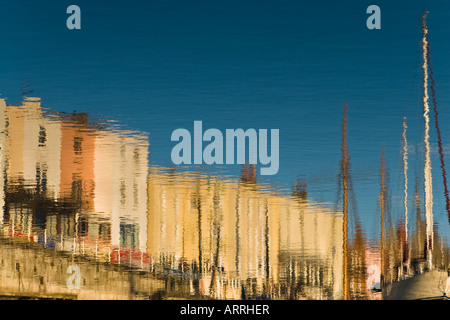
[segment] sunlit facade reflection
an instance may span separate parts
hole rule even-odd
[[[149,166],[149,143],[146,135],[117,128],[109,123],[91,122],[87,113],[61,114],[43,110],[40,99],[28,98],[20,106],[10,106],[0,99],[0,144],[0,172],[1,238],[0,295],[81,299],[160,299],[169,298],[256,299],[381,299],[381,286],[396,283],[426,269],[426,229],[422,211],[417,204],[417,226],[407,239],[401,223],[391,228],[383,224],[383,239],[367,239],[356,218],[350,229],[344,228],[345,214],[329,203],[318,203],[308,198],[307,185],[301,181],[293,187],[292,195],[282,194],[256,181],[256,169],[251,166],[243,166],[241,178],[229,178],[173,168]],[[435,229],[434,263],[440,266],[448,265],[446,244]],[[81,287],[74,289],[66,286],[68,265],[78,265],[81,270]]]

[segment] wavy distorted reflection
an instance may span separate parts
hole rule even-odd
[[[346,227],[348,217],[328,203],[317,203],[309,199],[306,183],[299,179],[289,197],[256,182],[256,171],[253,165],[243,166],[240,179],[235,179],[148,165],[150,144],[144,134],[119,129],[107,123],[93,123],[85,113],[61,114],[44,111],[38,98],[27,98],[22,105],[12,106],[0,99],[1,124],[1,202],[0,289],[1,297],[93,299],[165,299],[173,298],[254,299],[382,299],[378,289],[382,272],[385,281],[397,281],[407,253],[399,253],[398,244],[406,241],[401,228],[390,227],[383,238],[388,244],[382,249],[377,240],[368,240],[358,223],[353,237]],[[423,256],[424,224],[419,226],[409,242],[408,261],[415,261]],[[68,286],[68,266],[79,266],[81,279],[79,289]],[[433,257],[446,264],[446,257],[436,245]],[[351,178],[348,166],[343,178]],[[436,233],[435,243],[442,242]],[[419,214],[418,224],[423,223]]]

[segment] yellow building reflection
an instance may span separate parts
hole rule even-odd
[[[170,169],[151,168],[148,180],[149,221],[148,226],[148,253],[160,264],[167,263],[167,267],[183,272],[194,270],[202,274],[197,293],[209,295],[216,298],[241,298],[243,294],[250,296],[264,295],[281,298],[285,291],[295,290],[295,298],[338,298],[342,293],[342,217],[328,211],[326,204],[317,204],[305,199],[284,196],[272,192],[263,186],[231,180],[222,180],[200,174],[184,173],[173,173]],[[287,282],[296,279],[295,288],[290,288]]]

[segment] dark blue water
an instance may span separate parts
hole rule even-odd
[[[450,51],[450,4],[446,1],[375,1],[381,8],[381,30],[366,29],[366,8],[374,1],[107,1],[22,1],[3,1],[0,7],[0,71],[0,94],[9,104],[20,103],[23,95],[41,97],[44,107],[66,112],[87,112],[95,119],[118,120],[121,126],[148,133],[150,142],[150,163],[159,166],[173,166],[169,155],[174,144],[170,140],[171,132],[179,127],[193,130],[193,120],[202,120],[204,128],[255,128],[280,129],[280,170],[276,176],[263,176],[256,178],[289,194],[295,180],[300,177],[307,182],[309,197],[334,204],[338,197],[337,178],[341,156],[341,130],[343,103],[348,102],[348,143],[354,191],[360,215],[371,236],[377,234],[378,208],[380,153],[384,150],[390,177],[390,191],[394,200],[393,214],[401,218],[402,174],[400,149],[403,117],[408,117],[408,142],[419,151],[410,151],[410,191],[413,187],[416,174],[422,187],[423,159],[422,79],[421,60],[421,16],[425,8],[430,11],[427,21],[444,148],[449,160],[450,126],[450,62],[447,57]],[[449,231],[434,127],[431,127],[431,137],[435,199],[435,218],[441,229]],[[82,10],[81,30],[68,30],[66,8],[71,4],[77,4]],[[240,168],[233,165],[202,169],[238,176]]]

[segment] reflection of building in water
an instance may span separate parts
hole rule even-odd
[[[5,158],[7,170],[8,186],[19,183],[28,188],[35,188],[37,191],[50,198],[55,198],[59,196],[60,166],[61,131],[60,122],[52,117],[44,117],[41,109],[40,100],[30,98],[25,100],[22,106],[6,106],[3,113],[5,120]]]
[[[122,130],[106,130],[89,123],[86,114],[54,115],[42,111],[39,98],[27,98],[21,106],[10,106],[0,99],[0,112],[5,115],[1,117],[1,152],[2,176],[7,182],[6,190],[8,195],[8,204],[6,212],[10,234],[43,243],[46,247],[54,247],[61,250],[93,255],[111,260],[138,254],[140,264],[146,248],[147,198],[147,184],[148,142],[144,136]]]
[[[109,234],[113,251],[111,258],[115,261],[135,259],[141,260],[146,249],[147,241],[147,183],[148,161],[148,142],[144,136],[132,135],[127,132],[99,131],[95,138],[95,164],[94,175],[95,186],[94,211],[98,219],[100,228]],[[104,228],[109,228],[107,232]]]
[[[61,165],[60,198],[70,200],[84,211],[91,211],[93,207],[94,191],[94,162],[95,140],[95,130],[89,126],[87,114],[73,114],[62,117],[61,122],[61,143],[60,147],[61,151],[60,160]]]
[[[150,271],[164,279],[166,293],[186,297],[303,299],[348,299],[379,298],[380,294],[369,290],[379,288],[381,275],[386,283],[404,278],[408,269],[422,269],[426,260],[426,232],[421,212],[418,207],[416,233],[406,238],[402,229],[386,231],[382,245],[368,243],[357,220],[353,221],[356,230],[344,232],[344,214],[328,212],[326,204],[315,203],[307,197],[306,182],[298,179],[290,197],[269,191],[268,187],[256,183],[255,166],[243,166],[241,179],[229,180],[198,173],[179,173],[172,169],[148,167],[148,140],[140,134],[112,128],[105,129],[106,124],[90,124],[86,114],[56,115],[42,112],[39,99],[27,99],[22,106],[8,106],[0,99],[0,112],[6,116],[0,118],[0,204],[3,208],[0,217],[3,234],[27,242],[37,242],[43,247],[64,251],[64,257],[88,256],[90,261],[117,263]],[[441,252],[447,252],[443,244],[434,246],[433,265],[449,264]],[[28,250],[19,264],[35,264]],[[7,250],[3,253],[9,260],[9,267],[14,266],[12,251]],[[436,233],[436,244],[443,242]],[[91,281],[97,277],[94,272]]]
[[[2,133],[2,148],[7,185],[6,194],[5,227],[9,235],[40,243],[47,247],[93,257],[100,260],[154,269],[159,267],[194,276],[190,279],[191,293],[217,297],[232,298],[267,296],[285,298],[339,298],[342,293],[342,216],[325,212],[325,206],[316,205],[306,199],[306,185],[299,182],[290,198],[268,192],[264,186],[256,184],[254,165],[244,166],[241,181],[221,180],[200,175],[174,174],[153,167],[148,175],[148,141],[142,135],[121,130],[107,130],[88,122],[87,114],[52,115],[42,112],[39,99],[29,99],[21,106],[0,105],[6,116]]]
[[[31,197],[42,199],[43,204],[59,198],[60,164],[61,130],[59,121],[55,118],[43,116],[39,98],[27,98],[21,106],[14,106],[6,105],[5,101],[1,100],[2,106],[1,110],[4,121],[4,128],[2,138],[2,172],[4,176],[2,181],[6,181],[6,187],[1,191],[6,191],[4,199],[8,198],[7,205],[2,212],[10,223],[10,234],[19,237],[23,237],[33,241],[38,241],[36,230],[32,229],[33,224],[45,226],[45,218],[42,214],[45,206],[36,206],[26,202]]]
[[[299,298],[338,298],[342,293],[342,218],[326,212],[325,206],[316,205],[297,198],[284,197],[266,192],[262,186],[253,186],[231,181],[219,181],[209,177],[167,173],[160,169],[152,168],[148,179],[149,202],[148,253],[160,263],[166,263],[166,267],[185,272],[196,271],[202,274],[197,286],[193,291],[222,298],[241,298],[243,294],[249,297],[258,295],[298,299]]]

